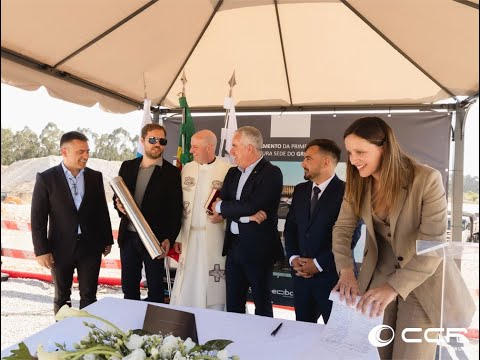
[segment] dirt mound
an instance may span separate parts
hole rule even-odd
[[[30,213],[31,209],[30,204],[19,205],[7,204],[1,203],[1,219],[4,220],[14,221],[20,223],[30,223]],[[2,230],[2,237],[3,235],[3,228]]]
[[[10,195],[17,196],[26,202],[30,202],[34,186],[37,172],[42,172],[51,167],[58,165],[63,158],[59,156],[50,156],[45,157],[23,160],[16,162],[5,168],[5,170],[2,166],[1,191],[6,192]],[[109,202],[114,194],[109,185],[109,180],[118,175],[118,171],[122,161],[108,161],[100,159],[90,158],[88,162],[88,167],[98,171],[102,172],[107,199]]]

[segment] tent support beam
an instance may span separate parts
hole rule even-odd
[[[460,105],[464,107],[467,107],[471,105],[477,101],[479,97],[479,92],[475,93],[477,94],[472,95],[465,99],[461,101]]]
[[[427,77],[439,87],[458,102],[460,102],[455,95],[424,69],[416,62],[403,51],[392,41],[386,36],[365,17],[357,10],[346,0],[341,0],[342,3],[347,7],[374,31],[384,40],[398,52],[413,65]]]
[[[390,111],[394,111],[398,110],[403,111],[455,111],[456,104],[451,103],[449,104],[395,104],[391,105],[387,104],[383,105],[336,105],[314,106],[295,106],[275,107],[271,106],[259,107],[252,107],[252,108],[237,106],[236,109],[236,113],[239,114],[247,112],[267,112],[272,113],[295,112],[337,112],[346,111],[352,112],[359,111],[379,111],[387,113]],[[195,107],[190,107],[191,111],[210,113],[223,113],[226,111],[221,108]],[[179,112],[180,108],[173,108],[166,110],[169,112]]]
[[[278,6],[278,1],[274,0],[275,9],[278,28],[279,35],[281,46],[285,72],[288,90],[289,95],[290,105],[292,106],[293,104],[290,85],[288,68],[286,59],[285,50],[282,31],[279,13]]]
[[[151,1],[134,12],[98,36],[69,55],[63,59],[53,66],[53,68],[56,68],[91,46],[96,43],[109,34],[145,10],[159,1],[157,0],[151,0]]]
[[[465,146],[464,137],[465,123],[467,115],[467,109],[457,104],[455,112],[454,148],[454,159],[453,168],[451,171],[452,185],[451,208],[451,237],[452,241],[462,242],[462,226],[463,204],[463,195],[464,151]]]
[[[479,5],[470,1],[466,0],[453,0],[459,3],[473,8],[478,10],[479,9]]]
[[[1,50],[1,57],[18,64],[40,72],[47,75],[54,77],[73,84],[109,97],[140,109],[143,108],[143,104],[131,98],[116,92],[109,90],[65,72],[60,71],[46,64],[41,63],[2,47]]]
[[[223,3],[223,0],[219,0],[212,13],[191,49],[184,61],[179,68],[171,83],[163,96],[157,105],[161,107],[164,102],[166,97],[175,83],[175,82],[193,53],[209,26],[211,22]]]

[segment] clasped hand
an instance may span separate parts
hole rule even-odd
[[[258,212],[253,215],[249,216],[249,220],[252,221],[256,222],[259,224],[260,224],[267,219],[267,215],[265,211],[261,210],[258,211]]]
[[[312,258],[298,257],[292,260],[292,267],[296,273],[294,274],[297,276],[305,278],[310,278],[315,274],[319,272],[319,271],[314,262]]]
[[[368,290],[360,299],[355,309],[362,311],[363,315],[367,313],[368,309],[371,304],[370,317],[376,317],[382,315],[385,309],[389,303],[395,300],[398,294],[388,283],[384,283],[384,284],[376,288]],[[348,306],[355,306],[357,295],[360,295],[358,282],[352,269],[343,269],[341,272],[339,281],[332,291],[339,291],[340,301],[345,299]]]

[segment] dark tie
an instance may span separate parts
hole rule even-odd
[[[321,189],[315,186],[316,187],[313,187],[313,194],[311,198],[310,209],[310,215],[312,215],[318,202],[320,190]]]

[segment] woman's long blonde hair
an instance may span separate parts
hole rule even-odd
[[[407,155],[401,148],[390,126],[383,120],[377,117],[365,117],[357,120],[348,127],[344,134],[344,139],[351,134],[355,135],[375,145],[383,148],[383,153],[381,158],[379,186],[374,201],[374,209],[390,209],[397,199],[402,187],[412,184],[414,173],[414,168],[416,161]],[[360,216],[360,212],[366,189],[371,177],[363,178],[359,175],[358,169],[350,163],[350,159],[347,160],[347,171],[345,197],[352,205],[356,216]]]

